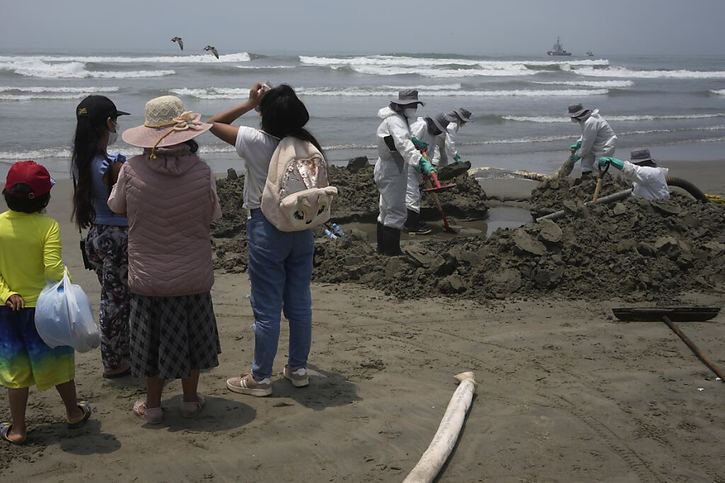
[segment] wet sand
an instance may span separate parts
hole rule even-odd
[[[0,469],[5,481],[60,481],[401,481],[429,444],[455,387],[452,376],[463,370],[475,370],[480,385],[461,438],[439,481],[725,481],[725,412],[722,405],[724,388],[663,323],[622,323],[612,319],[610,308],[621,304],[615,291],[607,302],[551,299],[491,301],[485,304],[444,299],[400,301],[354,284],[313,284],[314,320],[311,387],[296,390],[279,377],[274,383],[275,395],[261,399],[229,393],[223,379],[247,369],[253,352],[252,315],[248,300],[249,286],[246,274],[218,273],[213,295],[223,349],[219,368],[202,375],[200,390],[208,396],[208,406],[198,420],[182,420],[178,411],[180,383],[171,383],[165,392],[166,423],[158,428],[142,427],[130,410],[134,400],[143,395],[143,388],[132,378],[113,383],[102,379],[99,352],[77,355],[77,381],[80,395],[96,407],[92,420],[83,430],[66,430],[57,393],[31,391],[29,409],[30,443],[22,448],[0,443]],[[82,269],[77,232],[70,223],[70,185],[62,181],[56,188],[48,212],[63,224],[64,259],[97,306],[99,294],[95,275]],[[709,322],[681,324],[683,330],[716,364],[725,367],[725,314]],[[714,193],[725,192],[725,169],[716,165],[679,175]],[[725,292],[686,294],[687,301],[723,306]],[[287,331],[283,329],[275,371],[281,371],[286,353]],[[8,418],[7,405],[2,405],[1,420]]]

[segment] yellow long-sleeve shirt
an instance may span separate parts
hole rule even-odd
[[[47,281],[56,281],[62,279],[65,267],[62,261],[60,229],[58,222],[53,218],[37,213],[29,214],[9,210],[0,214],[0,301],[4,304],[11,295],[18,294],[23,297],[26,307],[35,307],[39,295]]]

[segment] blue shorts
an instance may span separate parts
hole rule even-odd
[[[74,348],[67,346],[51,348],[44,343],[36,330],[34,320],[35,308],[27,308],[15,312],[7,307],[0,307],[0,385],[13,389],[25,388],[35,385],[41,391],[74,379]]]

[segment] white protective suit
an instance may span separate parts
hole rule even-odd
[[[439,162],[440,151],[438,145],[441,139],[445,140],[445,134],[434,136],[428,131],[427,124],[424,118],[420,117],[410,126],[411,134],[420,140],[428,144],[429,148],[428,157],[433,165],[437,165]],[[405,200],[406,204],[406,208],[420,214],[421,193],[420,188],[422,176],[417,166],[408,165],[408,169],[407,184]]]
[[[407,212],[405,204],[408,166],[412,166],[417,170],[421,155],[412,143],[408,120],[388,107],[378,110],[378,116],[383,120],[376,131],[377,147],[379,156],[374,167],[374,181],[380,193],[378,222],[385,226],[401,230],[407,218]],[[385,141],[385,137],[391,137],[396,150],[391,151]]]
[[[438,137],[438,143],[439,159],[436,165],[437,167],[441,168],[452,162],[454,158],[458,153],[456,145],[456,138],[461,125],[455,122],[450,122],[447,127],[446,135]]]
[[[581,160],[582,173],[591,172],[595,164],[595,160],[600,157],[607,156],[613,156],[615,151],[617,137],[607,121],[599,115],[599,110],[595,109],[581,124],[582,128],[582,134],[579,139],[582,143],[579,153]]]
[[[626,179],[633,182],[633,195],[652,201],[663,200],[669,199],[670,194],[666,179],[668,172],[668,168],[638,166],[628,161],[624,161],[623,174]]]

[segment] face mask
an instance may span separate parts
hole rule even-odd
[[[417,107],[412,107],[414,108],[405,108],[403,111],[404,116],[409,119],[414,118],[417,112]]]

